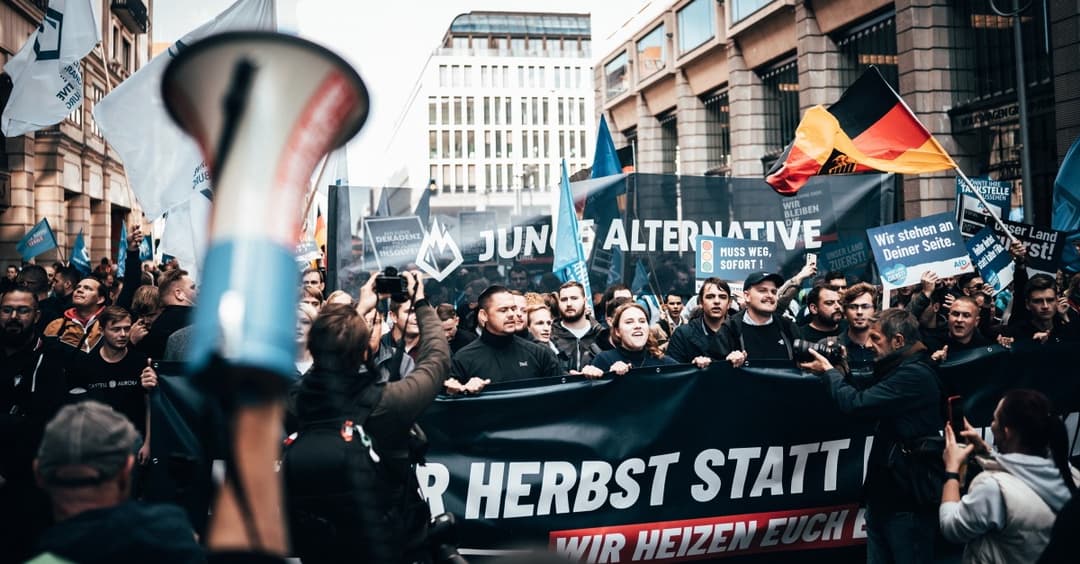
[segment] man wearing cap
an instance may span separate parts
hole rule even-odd
[[[183,511],[173,505],[144,503],[130,500],[131,476],[138,433],[127,418],[105,405],[93,400],[63,407],[47,425],[34,465],[37,480],[50,496],[56,524],[39,538],[39,551],[77,562],[203,562],[205,556]]]
[[[730,317],[720,328],[716,342],[719,352],[710,356],[727,360],[735,367],[742,367],[747,361],[764,360],[793,360],[792,344],[798,333],[793,322],[777,314],[778,289],[783,283],[783,278],[778,274],[763,272],[754,272],[744,281],[744,311]]]

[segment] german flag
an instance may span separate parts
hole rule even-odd
[[[956,164],[931,134],[921,123],[875,67],[871,66],[829,109],[817,105],[806,112],[796,131],[796,137],[766,176],[766,182],[782,195],[793,195],[814,175],[836,174],[875,171],[909,174],[927,173],[956,168]]]

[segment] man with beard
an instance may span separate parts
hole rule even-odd
[[[575,281],[569,281],[561,285],[557,293],[560,319],[553,324],[551,340],[559,352],[559,359],[568,370],[578,371],[583,367],[589,365],[594,356],[590,350],[602,328],[599,324],[585,315],[586,303],[584,286]]]
[[[104,284],[100,279],[90,276],[79,281],[72,296],[73,307],[66,310],[62,317],[51,322],[44,331],[44,340],[49,352],[61,352],[66,354],[72,351],[90,352],[100,342],[101,330],[96,318],[104,308],[107,300],[106,294],[107,290]]]
[[[675,329],[668,343],[666,354],[680,363],[689,363],[700,357],[709,357],[711,349],[716,349],[712,342],[726,319],[731,305],[731,292],[728,283],[716,277],[704,280],[697,296],[697,307],[689,320]]]
[[[810,314],[810,323],[801,329],[803,339],[815,343],[823,339],[839,336],[841,330],[840,323],[843,318],[843,306],[841,302],[841,295],[838,288],[829,286],[818,285],[811,289],[807,297],[807,304]]]
[[[888,464],[897,456],[915,449],[920,441],[937,436],[944,423],[940,408],[942,391],[920,338],[919,323],[913,315],[901,308],[885,310],[870,326],[868,337],[875,352],[874,383],[861,391],[845,381],[844,377],[823,355],[811,350],[812,361],[800,363],[800,367],[819,375],[828,393],[841,412],[858,417],[877,419],[875,438],[867,460],[864,495],[866,502],[867,562],[933,562],[933,546],[938,524],[939,491],[934,499],[921,499],[908,482],[895,476]]]
[[[46,326],[54,320],[60,318],[66,310],[72,306],[72,300],[75,288],[80,279],[79,273],[72,267],[61,267],[55,269],[52,285],[52,295],[44,300],[40,301],[40,325]]]
[[[840,334],[839,341],[846,351],[847,362],[853,385],[860,389],[869,385],[873,377],[873,367],[876,354],[869,340],[869,330],[876,313],[878,294],[877,288],[867,283],[858,283],[847,289],[843,295],[843,304],[848,329]]]
[[[477,318],[483,333],[479,338],[463,348],[453,356],[451,367],[451,377],[445,381],[445,388],[449,394],[478,393],[491,383],[530,378],[556,376],[561,373],[559,362],[554,353],[547,347],[514,335],[518,330],[518,316],[514,297],[506,287],[496,285],[485,290],[478,299]]]
[[[777,314],[778,290],[784,279],[776,273],[756,272],[748,276],[744,283],[744,301],[745,311],[725,321],[717,335],[718,356],[728,361],[735,367],[740,367],[749,361],[765,360],[794,359],[792,344],[798,332],[793,322],[787,318]]]
[[[102,328],[102,343],[76,371],[70,371],[68,384],[70,399],[77,401],[91,399],[109,406],[128,419],[144,439],[143,443],[137,454],[137,462],[142,465],[149,461],[149,414],[149,400],[143,386],[143,382],[156,384],[156,374],[150,366],[145,355],[128,347],[132,321],[130,314],[120,306],[110,306],[105,308],[99,316],[99,323]]]
[[[0,452],[0,507],[7,508],[4,525],[0,527],[0,546],[4,547],[4,555],[0,560],[21,561],[29,558],[36,535],[48,525],[48,505],[43,493],[34,485],[32,463],[51,401],[42,401],[45,394],[41,382],[34,383],[41,372],[43,348],[34,327],[39,317],[38,303],[33,293],[23,289],[13,289],[4,293],[0,302],[0,339],[3,349],[0,365],[0,444],[4,445]],[[18,515],[13,514],[11,508],[19,508]]]

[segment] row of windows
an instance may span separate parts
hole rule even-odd
[[[445,47],[464,52],[470,52],[474,54],[490,54],[502,56],[537,56],[560,57],[589,57],[591,50],[591,44],[589,39],[551,37],[547,38],[530,37],[454,36],[449,39]]]
[[[480,65],[479,70],[480,74],[479,83],[482,88],[547,88],[549,83],[555,88],[581,88],[588,85],[591,68],[577,66],[556,66],[551,68],[537,65],[516,65],[516,73],[512,72],[512,67],[508,65]],[[475,82],[473,65],[438,65],[438,83],[440,87],[472,87]]]
[[[518,132],[498,130],[500,131],[483,131],[483,158],[513,158],[517,157],[548,158],[584,158],[586,150],[586,131],[524,131]],[[477,131],[441,131],[429,130],[429,159],[474,159],[480,157],[477,153]],[[521,155],[515,154],[514,145],[515,139],[520,139]]]
[[[525,191],[549,192],[561,182],[559,165],[537,163],[515,164],[457,165],[430,165],[429,169],[430,177],[443,193],[474,193],[478,192],[491,193],[510,192],[520,188]],[[588,165],[583,161],[571,163],[568,161],[567,167],[581,168]],[[483,178],[477,177],[482,168]]]
[[[482,115],[482,125],[510,125],[516,123],[523,125],[552,125],[550,110],[553,106],[557,125],[587,125],[586,98],[558,97],[552,99],[536,97],[520,97],[519,111],[515,117],[512,112],[514,107],[512,96],[481,97],[428,97],[428,125],[475,125],[477,112]]]

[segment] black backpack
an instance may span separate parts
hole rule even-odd
[[[371,385],[345,410],[346,417],[301,423],[299,432],[287,438],[281,468],[285,484],[287,516],[294,553],[306,562],[336,562],[345,557],[361,562],[396,563],[401,561],[405,533],[395,494],[401,488],[392,486],[390,472],[364,427],[382,395],[383,386]]]

